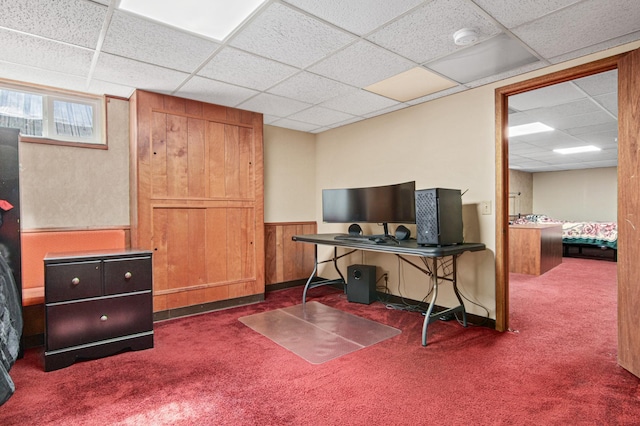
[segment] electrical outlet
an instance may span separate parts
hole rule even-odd
[[[481,214],[484,215],[490,215],[491,213],[491,201],[485,201],[480,203]]]

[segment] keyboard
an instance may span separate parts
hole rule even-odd
[[[393,242],[393,239],[382,236],[377,236],[355,235],[338,235],[334,237],[335,240],[344,241],[350,241],[363,243],[368,244],[385,244],[389,242]]]

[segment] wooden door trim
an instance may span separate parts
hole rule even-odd
[[[508,143],[507,131],[508,123],[508,97],[517,94],[580,78],[599,73],[613,70],[618,68],[618,61],[627,54],[623,53],[596,61],[495,89],[495,95],[496,139],[495,143],[496,159],[496,267],[495,273],[496,279],[495,289],[496,295],[496,331],[506,331],[509,327],[509,279],[508,212],[509,192]]]

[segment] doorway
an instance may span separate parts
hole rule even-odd
[[[619,144],[618,177],[618,221],[619,227],[618,250],[618,364],[640,377],[640,339],[637,334],[640,317],[635,305],[640,299],[640,289],[635,284],[640,276],[640,268],[634,260],[640,253],[638,249],[635,224],[629,218],[636,217],[640,209],[640,183],[633,179],[640,164],[636,148],[640,142],[640,110],[638,106],[640,96],[640,49],[551,74],[497,89],[495,94],[496,116],[496,330],[507,331],[509,324],[509,259],[508,250],[509,168],[508,161],[509,149],[507,133],[508,119],[508,97],[529,91],[607,71],[618,69],[619,77]]]

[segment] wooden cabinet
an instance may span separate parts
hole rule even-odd
[[[236,109],[137,90],[131,98],[131,245],[154,251],[154,312],[255,295],[264,296],[263,152],[262,115]]]
[[[288,222],[286,223],[265,223],[265,285],[276,284],[303,279],[307,280],[314,268],[315,257],[314,252],[314,246],[309,244],[300,244],[292,240],[293,235],[317,234],[317,222]]]
[[[153,347],[152,288],[152,253],[148,251],[126,250],[92,252],[47,254],[44,260],[45,268],[45,372],[69,366],[78,359],[104,357],[127,349],[138,350]]]
[[[556,266],[562,263],[562,224],[528,224],[526,225],[511,225],[509,228],[509,258],[510,272],[534,275],[541,275]]]

